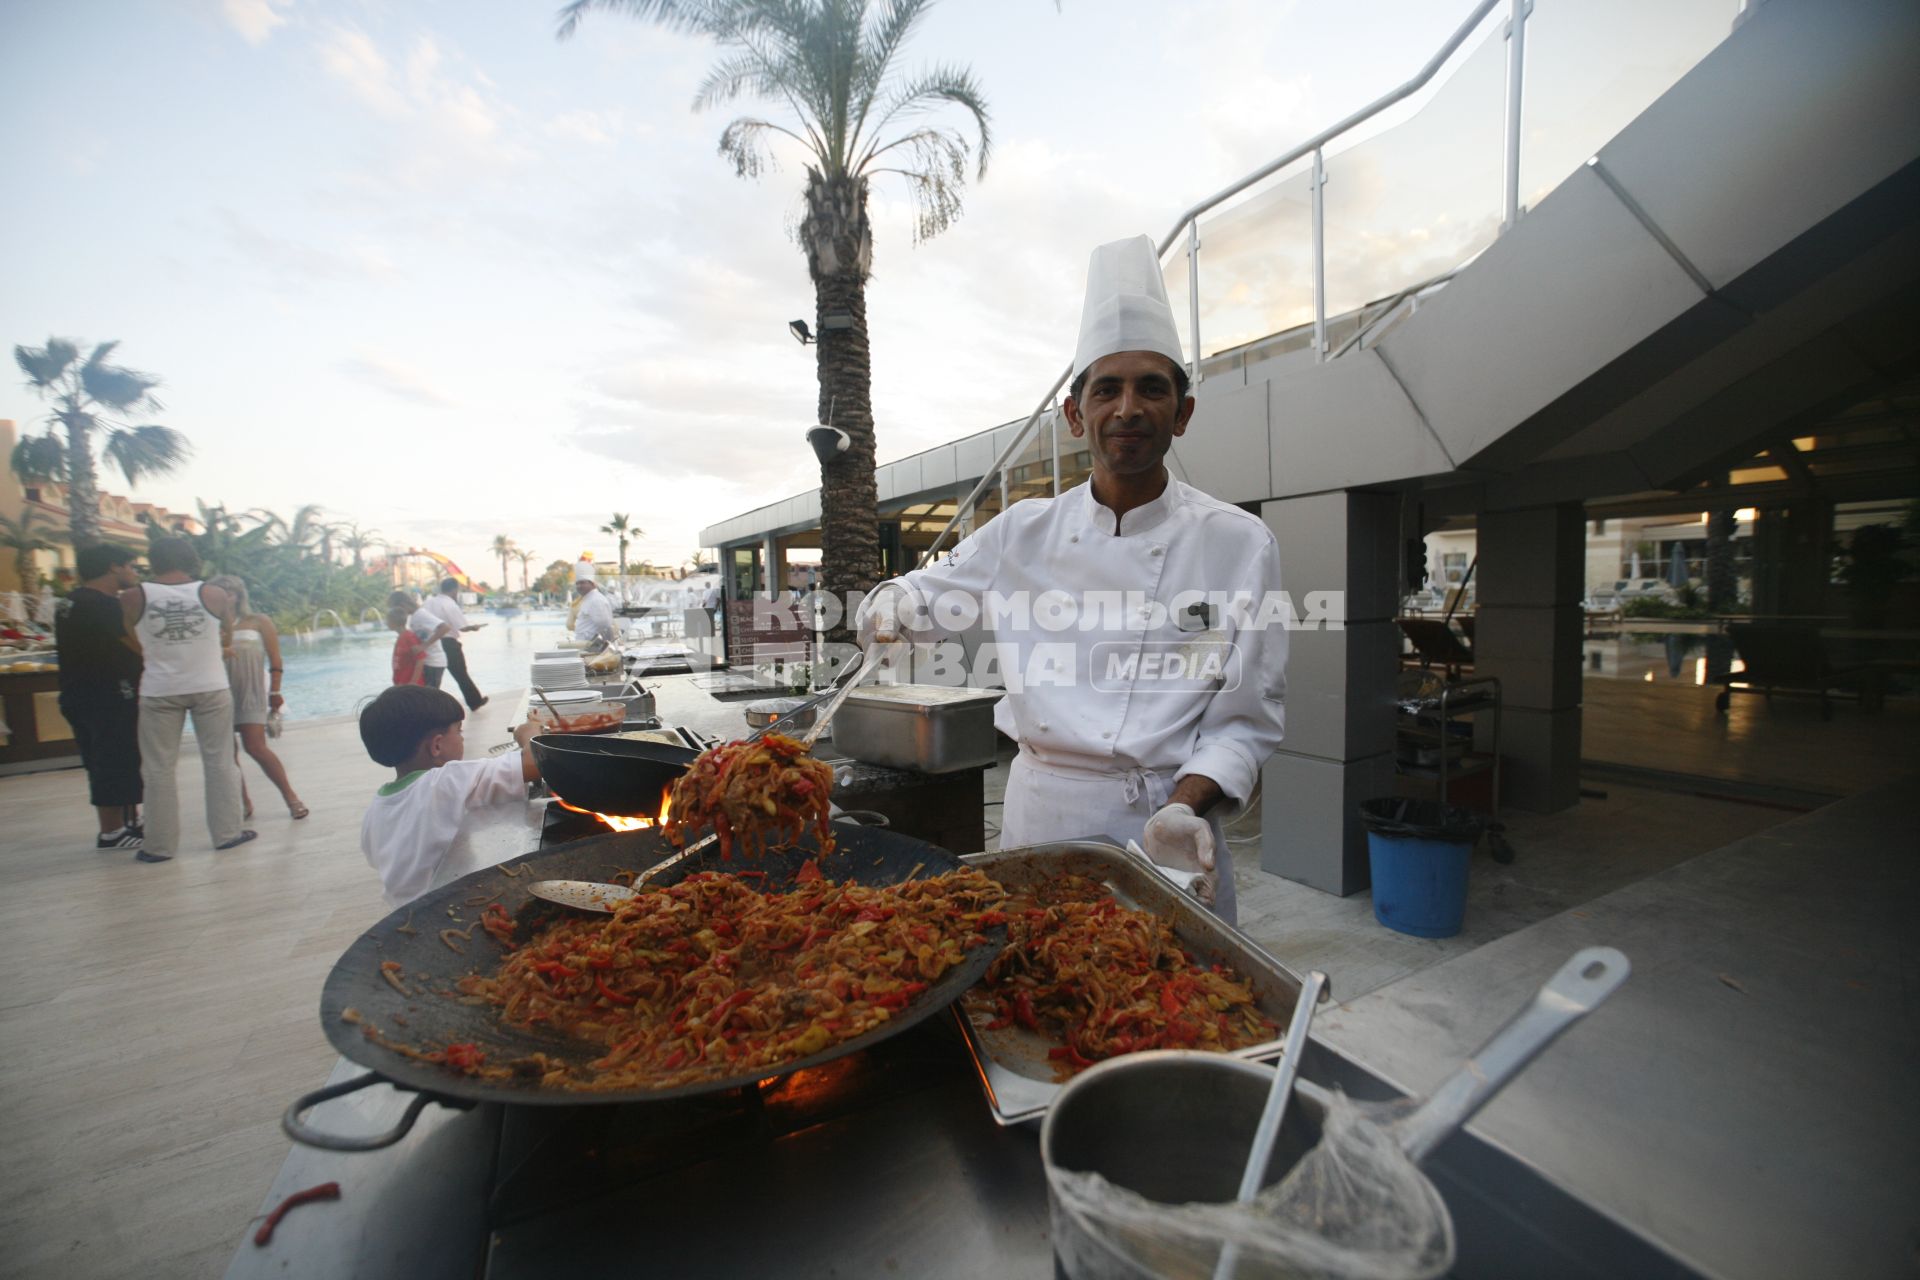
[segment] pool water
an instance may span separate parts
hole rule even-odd
[[[366,629],[326,631],[314,636],[283,637],[283,692],[287,700],[286,719],[297,720],[352,714],[367,699],[390,685],[393,632],[368,625]],[[526,689],[536,649],[554,649],[565,636],[565,610],[543,611],[506,618],[472,609],[468,621],[487,623],[480,631],[467,633],[462,640],[470,674],[483,694]],[[441,686],[459,697],[455,683],[448,678]]]

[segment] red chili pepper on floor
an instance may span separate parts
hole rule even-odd
[[[254,1245],[264,1247],[269,1243],[276,1227],[284,1216],[293,1208],[301,1204],[326,1200],[340,1199],[341,1191],[338,1182],[331,1181],[289,1195],[271,1211],[254,1236]]]

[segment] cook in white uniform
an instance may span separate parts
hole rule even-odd
[[[1277,542],[1261,520],[1170,477],[1163,460],[1195,408],[1153,244],[1145,236],[1101,246],[1094,252],[1066,416],[1073,435],[1088,441],[1093,460],[1092,480],[1055,498],[1020,501],[929,566],[881,584],[857,616],[860,642],[937,639],[984,615],[1009,693],[996,707],[996,725],[1020,744],[1007,785],[1001,847],[1099,835],[1138,840],[1156,864],[1211,874],[1215,911],[1230,922],[1236,915],[1231,866],[1221,827],[1251,796],[1263,762],[1282,739],[1286,639]]]
[[[590,579],[575,582],[578,604],[573,635],[575,640],[584,644],[591,644],[598,640],[611,644],[615,637],[612,606],[609,597]]]

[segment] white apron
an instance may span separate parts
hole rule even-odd
[[[1141,840],[1147,820],[1168,801],[1172,776],[1138,768],[1121,773],[1100,773],[1040,763],[1025,749],[1014,758],[1007,782],[999,847],[1009,849],[1063,840],[1108,836],[1121,843]],[[1235,925],[1237,908],[1230,851],[1217,816],[1207,818],[1214,837],[1218,885],[1213,910],[1222,920]]]

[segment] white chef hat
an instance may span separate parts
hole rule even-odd
[[[1078,344],[1072,374],[1075,378],[1101,357],[1125,351],[1143,350],[1159,353],[1184,367],[1184,357],[1153,241],[1146,234],[1097,246],[1091,255]]]

